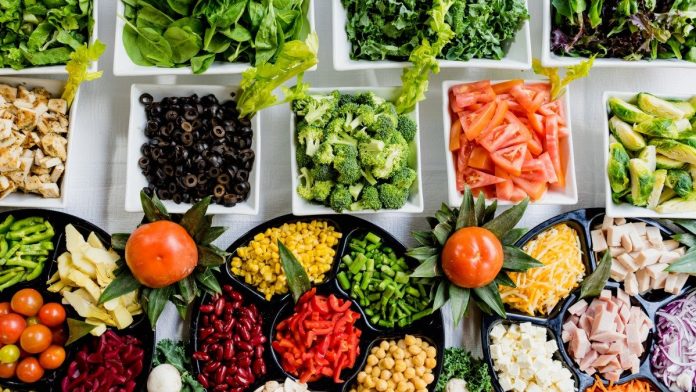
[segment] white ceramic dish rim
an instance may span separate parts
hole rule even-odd
[[[0,68],[0,75],[7,76],[30,75],[68,75],[64,65],[52,65],[50,66],[28,67],[21,70],[15,70],[11,68]],[[93,0],[93,5],[92,10],[94,23],[91,36],[89,42],[92,43],[98,38],[98,0]],[[90,65],[88,69],[90,72],[94,72],[98,70],[98,61],[94,61]]]
[[[138,161],[141,156],[140,147],[146,139],[142,133],[144,126],[144,121],[139,126],[137,117],[145,118],[144,109],[138,101],[140,93],[146,91],[153,95],[155,99],[165,96],[178,96],[189,95],[195,92],[200,96],[212,93],[220,99],[227,98],[225,93],[229,91],[235,91],[240,87],[235,85],[171,85],[149,84],[131,84],[130,100],[130,109],[127,148],[125,210],[129,212],[143,212],[139,196],[141,188],[148,185],[138,165]],[[251,192],[247,200],[232,207],[227,207],[217,204],[211,204],[208,209],[209,214],[222,215],[226,214],[249,215],[257,215],[259,210],[259,196],[261,164],[261,117],[257,115],[252,119],[253,139],[252,145],[255,155],[254,165],[249,177]],[[170,200],[162,201],[170,213],[183,213],[191,207],[191,203],[183,203],[177,204]],[[136,111],[142,112],[142,117],[136,115]]]
[[[163,75],[194,75],[190,66],[173,68],[165,68],[153,66],[142,66],[134,64],[128,56],[123,45],[122,34],[125,23],[121,16],[124,14],[124,6],[122,0],[113,0],[117,2],[116,13],[114,49],[113,75],[118,76],[140,76]],[[202,75],[240,74],[252,65],[248,63],[236,63],[214,62]],[[309,0],[308,17],[310,24],[310,29],[312,32],[316,31],[314,8],[313,4],[315,0]],[[309,71],[316,70],[316,66],[309,69]]]
[[[424,209],[422,177],[422,159],[420,141],[420,136],[421,132],[418,111],[418,104],[412,113],[413,118],[418,126],[418,131],[414,142],[416,155],[417,191],[412,193],[407,202],[401,209],[391,210],[385,209],[376,211],[372,210],[348,211],[342,213],[353,215],[384,214],[407,214],[422,213]],[[294,140],[296,116],[290,110],[290,147],[291,173],[292,211],[294,215],[299,216],[322,214],[329,214],[333,215],[338,213],[328,207],[318,204],[314,204],[301,198],[295,190],[298,185],[298,169],[295,157],[296,148]],[[364,92],[371,91],[380,96],[392,96],[398,91],[399,87],[331,87],[329,88],[309,88],[309,94],[326,94],[336,90],[342,93],[353,94]]]
[[[562,97],[565,110],[567,127],[570,131],[567,141],[563,143],[568,150],[568,157],[566,177],[567,181],[564,193],[554,189],[549,189],[540,200],[531,203],[535,205],[573,205],[578,203],[578,195],[574,159],[573,136],[571,120],[570,101],[570,88],[567,88],[564,96]],[[456,173],[454,167],[453,157],[449,150],[450,116],[448,107],[449,103],[449,98],[448,94],[451,87],[458,84],[475,82],[477,80],[445,80],[442,84],[444,143],[444,149],[446,158],[447,172],[447,189],[449,205],[456,207],[460,205],[463,199],[462,194],[456,190]],[[513,205],[513,202],[504,200],[498,200],[498,205]],[[524,81],[526,83],[543,82],[543,79],[533,79]],[[506,80],[491,80],[492,83],[500,82]],[[487,203],[493,200],[487,199]]]
[[[67,156],[64,164],[65,170],[61,179],[60,188],[60,198],[44,198],[36,194],[25,194],[20,191],[17,191],[0,200],[0,207],[44,208],[65,208],[67,201],[66,193],[69,188],[69,179],[72,174],[72,169],[70,165],[73,148],[76,126],[76,118],[79,111],[79,101],[80,91],[78,87],[78,91],[68,112],[69,120],[68,133],[66,137],[68,142],[67,147]],[[16,86],[23,84],[28,88],[39,87],[43,87],[53,94],[62,91],[66,82],[65,80],[32,78],[7,76],[0,76],[0,83]]]
[[[551,22],[551,1],[543,1],[543,18],[541,47],[541,60],[543,65],[549,67],[563,67],[576,64],[588,58],[576,57],[559,56],[553,53],[550,48]],[[663,67],[686,68],[696,68],[696,62],[692,62],[684,60],[670,59],[642,60],[634,61],[630,61],[614,58],[596,58],[592,67],[621,68],[658,68]]]
[[[403,62],[386,60],[380,61],[356,60],[350,59],[350,43],[345,32],[346,16],[340,0],[332,0],[333,57],[334,69],[338,71],[405,68],[411,64],[407,62]],[[521,61],[509,58],[510,49],[503,59],[499,60],[483,59],[474,59],[467,61],[437,60],[441,68],[480,68],[526,70],[531,69],[532,62],[530,28],[528,19],[517,33],[511,46],[516,44],[520,46],[524,45],[525,59]],[[528,10],[528,0],[524,0]]]
[[[634,206],[627,203],[623,203],[618,205],[614,203],[611,197],[611,189],[606,171],[601,172],[604,178],[605,192],[605,204],[606,214],[611,217],[642,218],[658,218],[681,219],[696,219],[696,211],[690,212],[660,214],[648,208]],[[603,120],[603,167],[605,170],[609,157],[609,117],[608,100],[612,97],[616,97],[625,100],[630,100],[635,98],[639,92],[604,91],[603,96],[603,113],[606,113]],[[651,92],[654,96],[667,99],[689,99],[695,95]]]

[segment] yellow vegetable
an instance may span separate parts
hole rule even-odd
[[[327,222],[315,221],[308,222],[287,223],[279,227],[271,228],[262,233],[257,234],[246,246],[238,248],[236,253],[231,262],[231,270],[233,274],[239,276],[247,283],[257,288],[269,300],[273,295],[287,293],[288,289],[286,278],[282,269],[277,243],[279,239],[295,256],[305,269],[311,282],[318,283],[325,280],[325,274],[331,269],[336,252],[335,248],[338,244],[342,234]]]
[[[583,262],[579,239],[577,232],[566,224],[559,224],[545,231],[526,244],[523,249],[526,253],[540,261],[545,266],[531,269],[523,273],[509,272],[510,277],[517,287],[499,286],[500,294],[503,301],[507,305],[530,315],[547,314],[554,308],[559,301],[567,297],[579,284],[585,275],[585,266]]]

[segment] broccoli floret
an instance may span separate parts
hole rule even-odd
[[[406,165],[409,152],[408,146],[403,143],[388,144],[379,156],[380,162],[372,168],[372,175],[376,178],[381,179],[385,179],[389,178]]]
[[[360,195],[360,200],[356,202],[351,204],[350,208],[352,211],[369,209],[370,210],[378,210],[382,208],[382,203],[380,200],[379,193],[376,187],[372,186],[365,186]]]
[[[359,143],[358,146],[359,157],[360,161],[363,166],[372,166],[380,164],[381,160],[382,160],[381,155],[385,147],[385,143],[383,141],[374,139],[370,139],[369,141]]]
[[[335,169],[338,173],[338,182],[349,185],[358,181],[362,176],[361,169],[358,163],[357,156],[357,150],[355,147],[347,145],[338,145],[334,148],[335,158],[333,164]]]
[[[387,117],[382,116],[377,118],[371,125],[369,128],[378,138],[383,139],[387,135],[395,132],[395,124],[393,124],[391,120]]]
[[[382,98],[377,96],[372,92],[368,92],[360,93],[354,96],[353,101],[358,104],[363,105],[368,105],[372,107],[376,107],[386,101]]]
[[[417,125],[413,120],[408,117],[404,115],[400,115],[398,118],[397,130],[404,138],[408,142],[412,141],[415,137],[417,129]]]
[[[379,197],[381,202],[384,208],[389,209],[398,209],[404,206],[408,198],[409,194],[407,189],[400,188],[392,184],[388,183],[378,185]]]
[[[330,143],[324,142],[319,147],[315,153],[312,158],[314,163],[328,165],[332,163],[334,158],[333,148]]]
[[[375,116],[376,114],[373,107],[368,105],[359,105],[356,111],[355,111],[353,120],[348,125],[350,129],[355,130],[361,127],[366,126],[370,126],[374,122],[376,118]]]
[[[333,118],[335,119],[331,120],[325,128],[325,133],[327,136],[333,134],[339,134],[344,132],[344,123],[342,119],[338,118]]]
[[[326,164],[316,164],[310,171],[311,174],[315,181],[326,181],[334,179],[334,174],[333,170],[330,165]]]
[[[355,96],[348,94],[341,94],[339,98],[338,99],[338,104],[339,108],[340,108],[346,105],[351,104],[355,102]]]
[[[341,184],[337,184],[334,188],[329,198],[329,206],[335,211],[339,213],[349,208],[353,200],[351,195],[347,187]]]
[[[386,118],[392,123],[392,127],[396,127],[398,123],[398,114],[394,105],[390,102],[382,102],[376,109],[376,120],[380,118]]]
[[[308,96],[302,99],[296,100],[293,103],[293,109],[297,115],[304,116],[304,120],[309,124],[317,126],[324,126],[330,121],[336,108],[337,100],[334,95],[320,95],[316,96]]]
[[[361,170],[361,173],[363,177],[367,182],[369,184],[373,186],[376,184],[377,184],[377,180],[374,177],[369,171]]]
[[[405,189],[410,189],[410,188],[416,179],[417,175],[416,171],[408,167],[403,167],[394,174],[390,181],[394,185],[400,188]]]
[[[334,185],[334,182],[330,180],[326,180],[324,181],[315,181],[314,185],[312,189],[312,196],[314,200],[321,202],[325,202],[331,193],[332,189]]]
[[[307,155],[305,149],[303,148],[296,148],[295,151],[296,160],[298,168],[299,167],[305,167],[311,164],[312,162],[312,158]]]
[[[313,200],[313,193],[312,189],[314,180],[310,172],[305,166],[300,169],[300,175],[298,179],[297,193],[303,198],[307,200]]]
[[[349,186],[349,190],[353,198],[353,199],[357,200],[359,197],[364,185],[362,182],[358,182],[354,184]]]
[[[298,129],[298,141],[301,145],[305,146],[305,151],[308,156],[313,156],[316,152],[321,144],[322,140],[324,134],[322,129],[311,125],[305,125]]]
[[[325,141],[333,146],[341,145],[345,145],[353,147],[357,147],[357,140],[344,132],[339,133],[333,133],[327,136]]]

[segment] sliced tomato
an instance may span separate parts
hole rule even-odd
[[[467,92],[484,90],[486,88],[491,86],[490,80],[483,80],[481,81],[461,84],[451,87],[450,91],[455,94],[462,94]]]
[[[532,129],[536,132],[541,136],[545,135],[544,125],[543,120],[544,122],[544,117],[540,115],[533,113],[527,113],[527,118]]]
[[[550,91],[550,84],[545,82],[542,82],[538,83],[534,83],[526,84],[524,87],[528,89],[536,92],[541,91]]]
[[[493,101],[496,99],[496,94],[493,89],[489,86],[484,89],[481,92],[477,97],[477,101],[480,102],[485,103]]]
[[[483,107],[484,106],[482,103],[478,103],[478,102],[471,105],[467,108],[468,110],[477,111]]]
[[[463,127],[465,133],[468,140],[472,140],[476,138],[481,132],[490,122],[495,112],[496,108],[496,102],[490,102],[483,107],[478,111],[476,115],[466,127]]]
[[[496,151],[496,150],[521,143],[526,143],[529,139],[529,135],[524,133],[517,124],[504,124],[490,130],[486,134],[482,134],[476,141],[490,152]]]
[[[469,93],[467,94],[455,94],[455,106],[459,112],[459,110],[463,110],[476,103],[477,101],[477,97],[475,94]]]
[[[468,161],[468,166],[473,168],[482,170],[488,172],[493,172],[494,165],[492,157],[486,149],[480,146],[475,146],[472,151]]]
[[[529,159],[524,162],[522,167],[522,171],[520,177],[528,181],[535,182],[548,182],[548,174],[547,169],[544,163],[539,159]]]
[[[505,116],[508,111],[508,102],[503,100],[501,101],[497,101],[497,104],[495,112],[493,116],[488,124],[481,132],[483,134],[487,133],[491,129],[496,127],[502,124],[505,118]]]
[[[497,184],[495,185],[491,185],[479,188],[475,188],[471,189],[474,198],[478,197],[479,193],[483,193],[485,198],[490,199],[494,198],[496,197],[495,192],[495,187]]]
[[[543,196],[547,189],[547,183],[544,181],[530,181],[521,177],[513,177],[512,180],[514,184],[520,188],[533,200],[538,200]]]
[[[461,147],[460,140],[462,129],[461,121],[455,119],[455,120],[452,124],[450,133],[449,146],[449,151],[456,151]]]
[[[478,188],[496,184],[505,180],[503,179],[476,169],[471,168],[467,168],[463,173],[463,179],[466,184],[471,188]]]
[[[524,81],[521,79],[514,79],[508,81],[496,83],[491,86],[493,90],[496,94],[501,94],[509,92],[513,87],[524,84]]]
[[[529,139],[527,142],[528,151],[537,156],[543,152],[543,147],[540,140],[538,136],[535,132],[530,131],[526,124],[518,117],[512,112],[508,111],[505,115],[505,119],[510,123],[516,124],[520,127],[521,131],[529,135]]]
[[[566,126],[559,126],[559,138],[561,139],[566,138],[569,136],[570,132],[569,128],[566,127]],[[559,125],[560,125],[560,121],[559,123]],[[560,120],[560,116],[559,119]]]
[[[521,188],[514,186],[512,194],[510,200],[514,202],[518,202],[523,200],[523,199],[527,197],[527,193],[523,190]]]
[[[457,106],[457,102],[455,96],[451,90],[450,91],[448,95],[449,96],[449,100],[450,112],[452,113],[459,113],[462,109]]]
[[[542,162],[545,171],[547,176],[547,181],[551,184],[558,182],[558,178],[555,171],[552,161],[548,152],[545,152],[539,156],[538,160]]]
[[[545,117],[546,137],[545,146],[554,168],[557,178],[558,185],[561,187],[565,187],[565,176],[563,170],[559,141],[559,135],[557,117],[555,116]]]
[[[509,147],[503,148],[491,153],[491,158],[496,165],[514,176],[520,176],[527,151],[527,143],[521,143]]]
[[[503,200],[511,200],[514,189],[514,185],[511,179],[511,175],[499,167],[495,167],[495,176],[505,180],[496,184],[495,183],[496,191],[496,198]]]
[[[465,141],[461,146],[461,147],[456,154],[456,167],[459,172],[464,171],[468,166],[468,161],[470,156],[473,149],[473,145]]]
[[[537,104],[531,99],[529,92],[531,91],[518,85],[511,88],[510,93],[521,106],[529,113],[534,113],[538,108]]]

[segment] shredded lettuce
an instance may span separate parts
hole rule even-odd
[[[97,79],[102,76],[103,71],[87,72],[91,63],[98,60],[105,50],[106,45],[98,39],[90,45],[84,44],[78,47],[75,51],[70,54],[70,59],[65,66],[68,73],[68,79],[62,96],[67,102],[69,107],[73,101],[81,83]]]
[[[288,42],[284,45],[278,55],[274,64],[266,63],[256,67],[251,67],[243,73],[240,85],[240,92],[237,103],[237,108],[241,117],[253,117],[258,111],[283,102],[294,99],[304,93],[308,87],[299,76],[318,63],[318,36],[312,32],[305,41],[296,40]],[[290,89],[282,89],[287,96],[284,101],[279,102],[277,97],[273,93],[274,89],[280,86],[288,80],[298,75],[298,85]]]
[[[536,74],[546,76],[549,80],[552,86],[551,90],[552,100],[556,99],[564,94],[568,85],[575,80],[588,76],[596,56],[593,56],[588,59],[581,62],[576,65],[565,67],[565,75],[562,79],[559,73],[559,68],[553,68],[543,67],[539,59],[533,59],[533,69]]]
[[[423,39],[421,44],[410,53],[409,60],[414,65],[404,70],[401,79],[403,84],[400,94],[395,103],[396,108],[399,113],[407,113],[413,111],[417,102],[423,100],[429,84],[428,80],[431,73],[438,74],[440,69],[437,61],[437,57],[445,46],[454,38],[455,33],[445,19],[450,7],[454,4],[454,0],[434,0],[434,4],[430,12],[430,27],[438,35],[432,46],[427,39]]]

